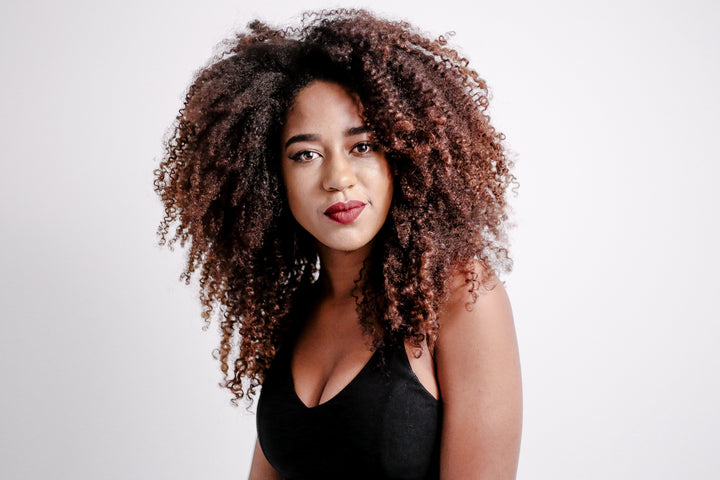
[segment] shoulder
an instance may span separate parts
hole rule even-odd
[[[451,279],[449,300],[441,310],[438,320],[440,324],[435,352],[437,377],[444,408],[441,466],[446,478],[511,478],[516,468],[520,437],[522,402],[519,357],[511,306],[503,284],[477,261],[470,268],[480,278],[485,274],[486,281],[471,288],[471,283],[466,283],[466,273],[458,273]]]
[[[473,260],[467,267],[458,271],[448,279],[448,296],[446,302],[441,309],[439,319],[441,328],[446,330],[451,327],[469,322],[481,322],[486,323],[495,321],[512,323],[512,312],[508,296],[502,281],[479,260]]]
[[[513,316],[509,299],[503,283],[478,261],[474,261],[465,271],[457,272],[450,280],[448,300],[438,314],[439,328],[435,354],[439,373],[448,378],[453,379],[459,374],[458,369],[466,370],[465,366],[485,370],[500,358],[517,358],[517,347]],[[468,279],[468,270],[475,281]],[[485,283],[479,280],[484,277]]]

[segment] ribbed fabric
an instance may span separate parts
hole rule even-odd
[[[306,407],[296,394],[290,366],[291,347],[281,348],[265,378],[258,403],[257,416],[258,437],[263,452],[270,463],[286,480],[349,479],[398,479],[431,480],[439,478],[439,445],[442,414],[441,405],[420,383],[409,364],[404,344],[386,346],[375,351],[368,362],[354,379],[339,393],[327,401],[314,407]]]

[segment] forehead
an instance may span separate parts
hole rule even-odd
[[[342,130],[363,125],[361,114],[361,105],[358,97],[339,84],[325,81],[314,81],[299,91],[294,102],[287,112],[285,121],[284,136],[294,133],[321,133],[325,130]]]

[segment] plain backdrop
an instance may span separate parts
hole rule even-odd
[[[505,278],[514,309],[523,365],[525,419],[518,479],[720,479],[718,445],[720,392],[719,228],[720,3],[713,1],[617,0],[584,3],[571,0],[421,3],[368,0],[364,4],[278,1],[96,0],[62,2],[5,0],[0,6],[0,314],[1,320],[0,477],[4,479],[246,479],[255,435],[254,414],[229,404],[230,395],[217,385],[222,376],[211,352],[217,340],[216,325],[203,332],[196,286],[179,282],[185,252],[159,248],[154,232],[163,212],[152,188],[153,171],[162,153],[162,137],[174,118],[194,71],[212,55],[216,44],[257,16],[277,26],[297,20],[301,10],[329,6],[363,6],[392,18],[409,20],[434,37],[455,30],[452,41],[492,88],[492,118],[513,152],[520,189],[514,200],[513,273]]]

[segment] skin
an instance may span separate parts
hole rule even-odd
[[[321,81],[315,81],[299,92],[295,102],[288,112],[282,137],[283,153],[281,163],[282,175],[291,212],[300,225],[317,240],[321,257],[350,255],[356,252],[355,257],[362,257],[385,221],[389,210],[393,192],[392,174],[383,152],[377,148],[367,128],[363,126],[359,101],[338,84]],[[323,213],[332,203],[358,200],[366,203],[364,210],[353,224],[340,225]]]
[[[371,339],[363,335],[351,293],[365,258],[369,255],[373,240],[386,220],[392,198],[392,174],[383,152],[374,146],[371,132],[362,130],[361,106],[356,96],[335,83],[316,81],[301,90],[287,115],[283,133],[281,169],[289,205],[295,219],[316,239],[321,263],[320,294],[295,346],[291,366],[297,395],[308,407],[324,403],[341,391],[360,371],[371,356]],[[498,281],[491,290],[481,292],[471,311],[465,305],[472,300],[462,275],[456,276],[451,287],[452,297],[440,313],[441,333],[432,356],[425,345],[419,359],[405,345],[410,363],[422,385],[436,398],[442,397],[444,417],[441,444],[441,479],[515,479],[519,450],[521,422],[521,389],[519,360],[511,309],[505,290]],[[351,199],[367,202],[366,207],[356,221],[348,225],[336,224],[323,213],[333,203]],[[249,480],[280,479],[279,475],[267,461],[256,442]]]

